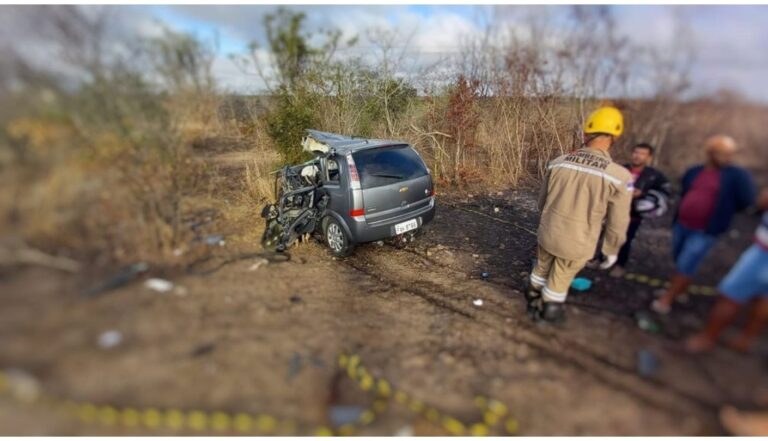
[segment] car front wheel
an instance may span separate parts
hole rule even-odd
[[[344,229],[337,220],[331,218],[326,222],[325,235],[325,241],[333,255],[339,257],[344,257],[349,255],[354,248],[354,244],[350,240]]]

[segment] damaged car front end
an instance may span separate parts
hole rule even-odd
[[[425,163],[411,146],[402,142],[351,137],[313,130],[309,130],[301,146],[314,155],[314,159],[299,165],[287,166],[276,172],[275,188],[276,202],[265,206],[262,213],[267,222],[262,242],[266,248],[282,251],[301,240],[315,234],[323,239],[335,256],[347,256],[357,244],[402,237],[412,234],[433,219],[435,210],[435,194],[432,178]]]

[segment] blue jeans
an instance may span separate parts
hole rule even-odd
[[[739,303],[745,303],[758,296],[768,296],[768,251],[757,244],[753,245],[743,253],[735,265],[721,282],[718,287],[719,291],[727,297]]]
[[[695,276],[698,267],[716,241],[716,237],[705,233],[702,231],[690,229],[676,222],[673,227],[673,255],[677,271],[686,276],[692,278]]]

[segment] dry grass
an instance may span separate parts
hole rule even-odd
[[[78,137],[75,128],[41,119],[12,120],[5,130],[42,159],[4,174],[0,198],[4,212],[0,226],[5,235],[15,234],[31,244],[54,253],[74,256],[104,265],[141,261],[164,265],[181,265],[200,254],[195,241],[200,234],[224,234],[230,243],[242,247],[257,248],[263,227],[260,215],[263,205],[273,197],[273,172],[280,160],[257,113],[234,119],[204,106],[220,107],[222,102],[209,98],[200,106],[184,106],[182,101],[173,101],[170,109],[182,109],[173,119],[179,134],[172,139],[177,156],[169,162],[156,155],[140,156],[126,153],[127,141],[112,132],[103,132],[98,138],[102,148],[95,157],[74,149]],[[483,192],[518,186],[523,182],[534,182],[547,160],[578,145],[577,110],[570,103],[491,99],[475,103],[477,119],[469,121],[454,112],[451,118],[470,125],[463,133],[439,123],[451,100],[436,98],[429,101],[419,99],[410,106],[396,133],[387,137],[383,125],[375,130],[378,136],[402,139],[415,145],[427,161],[444,192],[454,185]],[[674,177],[701,158],[698,146],[707,135],[721,131],[733,134],[744,146],[743,162],[759,170],[767,152],[763,143],[765,107],[700,102],[679,105],[679,119],[666,131],[657,165]],[[654,110],[652,103],[635,102],[624,105],[628,121],[635,123],[614,154],[617,160],[625,160],[632,142],[643,140],[635,131],[638,124],[649,124],[646,113]],[[201,231],[192,231],[189,227],[201,213],[215,213],[215,220]],[[459,144],[456,139],[470,132],[472,137]]]

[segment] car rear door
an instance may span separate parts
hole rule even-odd
[[[395,145],[358,151],[353,154],[355,164],[359,173],[363,195],[363,204],[366,222],[375,223],[406,216],[408,212],[417,210],[429,204],[433,191],[432,179],[426,166],[423,161],[413,148],[407,145]]]

